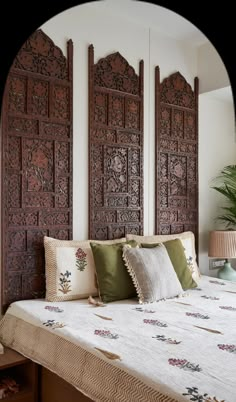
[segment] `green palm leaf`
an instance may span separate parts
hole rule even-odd
[[[219,193],[223,195],[226,199],[228,206],[220,208],[226,213],[224,213],[215,219],[221,221],[226,224],[226,228],[231,229],[236,229],[236,165],[229,165],[224,168],[220,173],[220,175],[213,179],[213,184],[214,184],[211,188],[215,190]]]

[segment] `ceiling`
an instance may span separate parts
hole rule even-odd
[[[194,25],[186,19],[178,14],[166,8],[153,4],[141,1],[129,0],[103,0],[101,1],[97,1],[86,3],[86,6],[92,5],[93,9],[96,8],[105,13],[114,14],[128,20],[146,27],[151,28],[167,36],[167,30],[168,32],[168,36],[173,37],[178,40],[183,40],[189,43],[193,46],[199,46],[208,42],[208,38]]]

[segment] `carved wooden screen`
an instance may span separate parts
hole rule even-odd
[[[2,113],[2,134],[3,140],[2,161],[2,170],[4,179],[2,185],[2,297],[4,310],[10,302],[17,300],[43,296],[45,288],[43,236],[45,235],[62,239],[70,239],[72,232],[72,69],[73,47],[71,39],[67,44],[68,60],[64,57],[62,52],[42,30],[36,30],[24,44],[18,53],[9,72],[4,94]]]
[[[197,241],[198,227],[198,78],[195,78],[195,87],[193,91],[182,75],[178,72],[169,76],[160,85],[160,78],[159,67],[156,67],[156,233],[161,234],[179,233],[188,230],[193,231]]]
[[[93,239],[111,239],[121,237],[128,233],[142,234],[143,230],[143,107],[143,60],[139,64],[139,77],[123,57],[118,52],[99,60],[97,64],[94,64],[94,49],[92,44],[89,48],[89,237]]]

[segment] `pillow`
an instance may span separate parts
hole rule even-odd
[[[187,261],[188,267],[193,277],[194,281],[198,283],[201,275],[196,261],[195,242],[195,238],[193,232],[188,231],[181,233],[177,234],[163,235],[141,236],[139,235],[127,234],[126,237],[127,240],[135,240],[139,243],[162,243],[171,240],[176,239],[180,239],[183,245]]]
[[[139,303],[148,303],[160,300],[162,299],[174,297],[181,294],[183,291],[166,249],[162,244],[161,244],[153,248],[130,248],[125,245],[123,247],[123,258],[134,283],[139,299]]]
[[[46,301],[62,301],[85,298],[91,295],[97,297],[98,293],[96,275],[94,260],[90,245],[90,241],[64,240],[60,240],[45,236],[44,238],[45,258],[46,288]],[[103,241],[98,241],[98,243],[112,244],[126,242],[125,238]]]
[[[166,249],[169,256],[178,278],[184,290],[191,288],[197,287],[197,284],[192,277],[190,270],[188,268],[187,260],[185,255],[184,248],[180,239],[173,239],[175,240],[170,240],[163,243]],[[147,248],[151,248],[155,247],[159,245],[158,243],[141,243],[141,247]]]
[[[97,242],[90,242],[90,243],[94,258],[99,288],[99,292],[101,300],[106,303],[118,300],[126,299],[131,298],[137,296],[136,293],[135,288],[129,275],[125,267],[124,262],[122,258],[123,247],[124,243],[109,245],[97,244]],[[136,241],[128,241],[127,243],[131,246],[135,247],[137,245]]]

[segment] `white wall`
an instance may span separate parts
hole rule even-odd
[[[208,234],[210,230],[220,229],[224,228],[214,219],[220,214],[220,207],[224,206],[225,200],[223,196],[211,188],[213,184],[212,179],[218,175],[225,166],[236,163],[236,136],[234,122],[234,113],[233,102],[222,101],[215,98],[215,91],[213,91],[199,96],[199,263],[202,273],[209,275],[216,275],[216,270],[209,272],[208,245]]]
[[[113,52],[119,51],[135,69],[137,73],[140,59],[144,59],[144,234],[154,234],[154,201],[155,178],[154,151],[155,121],[154,117],[155,81],[155,66],[160,65],[161,80],[174,72],[179,71],[193,87],[194,77],[198,76],[202,93],[210,87],[218,88],[218,75],[222,86],[227,80],[227,74],[223,64],[217,53],[202,45],[199,51],[185,42],[176,40],[164,35],[148,26],[141,25],[118,16],[107,14],[105,8],[99,9],[99,2],[93,2],[74,7],[54,17],[41,27],[63,51],[66,55],[66,41],[72,37],[74,45],[74,68],[73,119],[74,140],[73,173],[73,239],[86,239],[88,235],[88,74],[88,46],[93,43],[95,50],[95,62]],[[213,219],[216,215],[216,194],[209,189],[209,179],[218,174],[219,170],[227,164],[234,163],[236,154],[234,132],[234,121],[232,107],[201,94],[199,101],[199,183],[200,215],[199,219],[200,239],[200,264],[202,272],[208,273],[207,240],[207,232],[214,227]]]
[[[97,2],[74,7],[54,17],[41,27],[63,51],[66,55],[66,40],[72,38],[74,45],[74,67],[73,120],[74,139],[73,150],[74,154],[73,163],[73,237],[77,239],[86,239],[88,234],[88,117],[88,46],[93,43],[95,52],[95,63],[100,58],[114,52],[119,51],[135,69],[139,74],[139,60],[144,59],[144,234],[154,233],[154,140],[155,131],[154,122],[155,66],[159,64],[161,71],[161,79],[176,71],[180,71],[192,86],[197,72],[196,50],[183,42],[166,37],[146,27],[110,14],[106,14],[103,7],[100,11]],[[83,175],[76,173],[83,171]]]
[[[199,82],[199,93],[203,93],[207,92],[221,88],[226,87],[230,84],[229,77],[225,66],[222,60],[214,46],[210,43],[202,44],[198,49],[198,76],[201,78]]]

